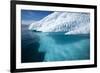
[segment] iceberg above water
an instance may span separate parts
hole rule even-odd
[[[63,32],[66,34],[64,35],[73,34],[89,34],[90,32],[90,14],[88,13],[74,12],[55,12],[51,14],[50,14],[39,21],[33,22],[31,25],[30,23],[29,30],[32,30],[44,32]]]
[[[86,24],[86,26],[81,27],[77,29],[70,31],[64,34],[67,34],[65,35],[72,34],[89,34],[90,33],[89,24]]]

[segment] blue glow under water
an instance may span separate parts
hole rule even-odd
[[[60,61],[75,60],[85,60],[90,59],[90,39],[89,34],[85,35],[79,34],[81,35],[64,35],[64,33],[63,32],[59,32],[55,33],[55,32],[50,33],[52,32],[48,33],[40,32],[29,31],[26,27],[26,25],[24,25],[22,29],[22,43],[21,41],[22,45],[22,62],[42,62],[46,61],[44,62],[49,61]]]

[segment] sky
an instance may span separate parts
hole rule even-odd
[[[25,23],[23,24],[27,23],[26,24],[31,23],[33,22],[31,21],[38,21],[45,17],[46,16],[54,12],[52,11],[45,11],[33,10],[21,10],[21,17],[22,23]]]

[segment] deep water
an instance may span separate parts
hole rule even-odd
[[[28,30],[28,26],[26,25],[22,25],[21,41],[21,50],[22,48],[21,53],[22,53],[21,57],[21,61],[24,63],[29,62],[39,62],[54,61],[60,61],[75,60],[85,60],[90,59],[90,38],[89,34],[85,35],[82,34],[78,35],[64,35],[64,33],[62,32],[56,32],[58,33],[52,32],[53,33],[49,32],[51,33],[40,32],[32,31]]]

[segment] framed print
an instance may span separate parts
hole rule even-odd
[[[17,72],[34,71],[51,70],[66,69],[83,68],[96,67],[97,65],[97,7],[92,5],[85,5],[71,4],[51,3],[42,2],[24,1],[11,1],[11,72]]]

